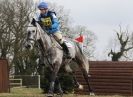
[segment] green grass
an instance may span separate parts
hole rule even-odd
[[[42,90],[34,88],[11,88],[11,92],[9,93],[0,93],[0,97],[46,97],[46,94],[42,94]],[[80,96],[82,95],[68,94],[70,95],[65,95],[62,97],[129,97],[127,96],[120,96],[116,95],[110,96],[90,96],[84,95]],[[54,96],[57,97],[59,96]]]
[[[43,93],[42,95],[42,90],[35,88],[11,88],[10,91],[10,93],[2,93],[1,92],[0,97],[45,97]]]

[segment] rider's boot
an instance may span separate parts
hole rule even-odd
[[[65,42],[64,42],[60,45],[63,47],[63,51],[66,53],[66,57],[69,58],[71,58],[71,56],[68,48]]]

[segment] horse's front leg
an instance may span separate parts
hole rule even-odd
[[[64,96],[63,95],[63,91],[61,87],[60,80],[59,82],[59,77],[57,76],[56,78],[56,82],[58,90],[57,96],[58,95],[60,95],[60,97]]]
[[[56,77],[60,67],[60,64],[54,64],[53,66],[53,70],[51,76],[50,86],[49,89],[47,97],[53,97],[54,95],[54,88]]]

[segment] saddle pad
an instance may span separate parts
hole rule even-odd
[[[72,43],[68,42],[69,41],[64,41],[66,44],[68,48],[73,48],[73,47]]]

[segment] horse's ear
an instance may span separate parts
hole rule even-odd
[[[35,26],[36,26],[36,21],[33,17],[31,24]]]

